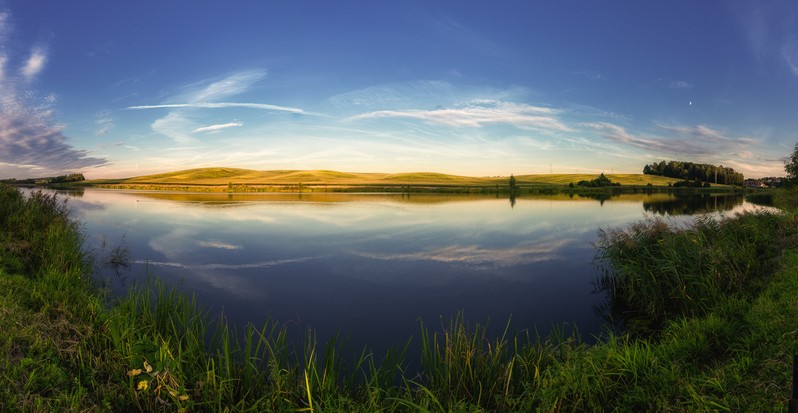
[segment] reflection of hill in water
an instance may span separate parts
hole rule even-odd
[[[209,207],[236,207],[259,202],[325,204],[368,202],[425,205],[433,205],[464,202],[506,200],[511,197],[507,194],[435,194],[355,193],[214,193],[139,191],[112,191],[126,197],[134,197],[141,201],[168,201]],[[559,193],[557,194],[520,195],[513,198],[516,202],[555,201],[567,202],[632,203],[640,203],[646,212],[664,215],[687,215],[695,213],[730,210],[743,203],[743,196],[733,194],[679,195],[664,193],[642,194],[613,194],[609,196],[602,194],[577,194]]]
[[[729,211],[742,204],[744,200],[744,196],[736,194],[725,194],[721,195],[713,194],[703,194],[699,195],[694,194],[690,195],[675,195],[671,198],[664,200],[644,200],[643,205],[644,211],[660,215],[690,215],[698,213],[713,212],[720,212]]]
[[[506,200],[511,198],[510,194],[446,194],[424,193],[419,194],[381,193],[337,193],[333,192],[301,193],[212,193],[143,191],[127,192],[119,192],[124,194],[152,200],[204,204],[213,204],[218,206],[243,204],[250,202],[321,203],[374,202],[388,202],[414,204],[441,204],[463,202],[486,201],[501,199]],[[550,201],[587,202],[598,201],[603,202],[610,199],[614,202],[638,202],[667,200],[672,198],[667,194],[615,194],[610,197],[602,195],[578,195],[563,193],[554,194],[524,194],[513,197],[516,201]]]
[[[299,203],[336,203],[359,202],[390,202],[420,204],[438,204],[454,202],[469,202],[483,200],[496,200],[496,195],[418,194],[404,194],[344,193],[325,192],[321,193],[196,193],[162,192],[130,192],[126,194],[153,200],[222,205],[234,205],[252,202]],[[504,195],[501,199],[508,197]]]

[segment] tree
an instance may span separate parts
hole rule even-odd
[[[791,185],[795,185],[798,181],[798,143],[796,143],[794,149],[789,158],[785,163],[784,169],[787,174],[788,183]]]
[[[517,181],[512,173],[509,179],[509,183],[510,189],[514,189],[513,190],[517,188]]]

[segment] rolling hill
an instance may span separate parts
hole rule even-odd
[[[192,169],[123,179],[105,180],[90,180],[88,184],[103,185],[130,185],[177,186],[181,185],[220,186],[235,185],[268,186],[295,185],[383,186],[484,186],[507,185],[509,177],[472,177],[429,172],[397,173],[357,173],[322,170],[279,170],[261,171],[245,169],[216,167]],[[582,174],[531,174],[515,176],[519,185],[567,185],[572,182],[595,179],[598,175]],[[623,185],[645,185],[649,183],[659,186],[665,186],[678,180],[658,176],[638,174],[609,174],[608,177],[614,182],[619,182]]]

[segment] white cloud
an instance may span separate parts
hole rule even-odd
[[[722,132],[703,125],[699,125],[690,127],[686,126],[673,126],[660,124],[658,127],[663,130],[679,135],[683,139],[695,142],[714,143],[729,144],[746,146],[756,144],[758,140],[748,137],[732,137],[724,135]]]
[[[310,114],[302,109],[275,105],[258,103],[217,102],[207,102],[205,103],[180,103],[170,104],[148,105],[131,106],[127,109],[137,110],[152,109],[180,109],[184,108],[203,109],[237,108],[244,108],[268,110],[288,112],[300,114]]]
[[[5,77],[5,67],[7,59],[5,55],[0,55],[0,87]]]
[[[161,118],[155,120],[151,125],[152,130],[158,133],[171,138],[176,142],[183,144],[195,142],[195,139],[191,136],[190,131],[196,129],[196,124],[179,112],[178,111],[174,111]]]
[[[47,60],[46,51],[43,47],[35,47],[32,51],[30,56],[22,68],[21,73],[27,81],[31,81],[37,75],[42,71]]]
[[[379,253],[363,252],[356,254],[365,257],[382,260],[399,260],[403,261],[412,260],[434,261],[485,269],[492,269],[541,262],[565,259],[560,253],[563,247],[573,242],[570,238],[554,241],[548,240],[544,242],[523,242],[515,246],[506,248],[486,248],[475,245],[457,245],[439,248],[431,250],[406,253]]]
[[[672,89],[691,89],[695,86],[690,83],[686,81],[682,80],[675,80],[677,81],[672,81],[669,86]]]
[[[420,120],[428,123],[459,127],[481,127],[491,124],[506,124],[525,129],[529,128],[559,131],[570,131],[571,129],[561,122],[556,116],[561,111],[551,108],[491,100],[475,100],[464,106],[446,109],[422,110],[406,110],[402,111],[390,110],[369,112],[354,116],[348,119],[355,120],[389,118],[404,118]]]
[[[90,167],[106,164],[107,160],[97,157],[91,157],[87,151],[75,149],[68,143],[68,139],[62,132],[63,128],[53,119],[52,106],[56,101],[54,94],[42,97],[26,83],[42,70],[46,61],[45,50],[41,48],[35,48],[22,67],[22,76],[6,76],[5,69],[13,57],[1,53],[8,49],[9,35],[11,30],[10,15],[5,12],[0,12],[0,176],[24,177],[54,175],[73,171],[77,172]]]
[[[793,74],[793,75],[798,76],[798,35],[792,37],[781,47],[781,55],[783,59]]]
[[[101,136],[108,134],[115,126],[115,120],[113,116],[107,111],[102,111],[96,115],[95,122],[96,127],[97,125],[97,129],[94,135]]]
[[[202,247],[208,248],[212,248],[228,250],[240,250],[244,248],[240,245],[236,245],[219,241],[214,241],[198,241],[198,245]]]
[[[202,102],[211,102],[246,92],[252,85],[266,76],[267,72],[262,70],[252,70],[238,73],[231,75],[220,80],[209,84],[197,92],[189,92],[189,102],[193,103]]]
[[[583,70],[574,72],[573,71],[574,75],[585,78],[589,80],[602,80],[607,79],[600,73],[595,71],[587,70]]]
[[[583,123],[582,126],[592,129],[604,132],[604,138],[614,142],[621,143],[642,149],[648,150],[652,150],[660,152],[670,152],[672,146],[667,143],[654,138],[640,136],[636,136],[627,132],[623,127],[614,124],[603,122],[598,122],[594,123]]]
[[[258,81],[266,75],[266,71],[252,70],[234,74],[213,82],[205,81],[196,83],[183,87],[180,94],[171,98],[171,103],[131,106],[127,109],[136,110],[171,109],[166,115],[154,121],[151,125],[153,131],[171,138],[179,143],[188,143],[194,141],[191,133],[210,132],[215,132],[222,129],[242,125],[235,123],[230,123],[222,125],[201,126],[199,120],[201,113],[195,109],[218,109],[241,108],[256,109],[307,115],[315,115],[298,108],[261,103],[235,102],[219,102],[223,99],[246,92]]]
[[[9,34],[11,31],[10,17],[10,13],[4,11],[0,11],[0,45],[5,45],[7,41]]]
[[[243,126],[243,124],[239,122],[231,122],[231,123],[211,125],[194,129],[192,132],[197,133],[207,132],[208,133],[213,133],[218,132],[224,129]]]
[[[732,167],[747,176],[772,176],[782,174],[782,166],[780,162],[757,155],[754,151],[762,140],[746,136],[734,137],[705,125],[685,126],[656,125],[661,134],[642,135],[631,132],[620,126],[609,123],[584,123],[584,127],[602,132],[602,137],[612,142],[646,151],[646,157],[663,159],[668,158],[702,163],[721,164]]]
[[[749,48],[753,56],[759,61],[775,59],[781,59],[793,75],[798,76],[798,33],[795,28],[798,27],[798,14],[791,0],[777,0],[766,2],[739,1],[735,5],[735,9],[742,31],[748,42]]]

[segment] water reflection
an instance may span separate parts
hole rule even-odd
[[[714,194],[686,195],[678,194],[668,199],[647,201],[643,201],[643,208],[646,212],[650,212],[659,215],[693,215],[698,213],[717,212],[727,212],[739,207],[744,203],[744,196],[741,194]]]
[[[697,206],[678,207],[680,201],[734,212],[751,207],[741,199],[684,200],[667,194],[631,194],[602,199],[566,194],[509,197],[492,195],[314,193],[310,194],[259,194],[131,192],[86,189],[80,198],[71,198],[69,204],[83,222],[90,249],[100,250],[101,244],[125,242],[134,261],[130,278],[153,274],[198,295],[199,301],[236,322],[259,324],[268,317],[315,328],[321,340],[337,332],[351,339],[354,349],[367,345],[378,351],[418,333],[418,319],[448,318],[462,309],[471,321],[493,320],[498,329],[512,315],[514,329],[534,328],[545,334],[552,325],[576,324],[585,338],[601,332],[600,319],[593,310],[603,299],[592,292],[597,274],[592,262],[597,229],[624,225],[639,220],[648,212],[672,215],[698,212]],[[111,286],[116,294],[122,294],[127,286],[118,283]]]

